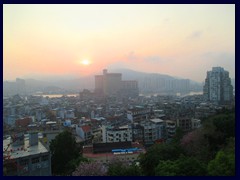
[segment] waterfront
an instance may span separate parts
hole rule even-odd
[[[171,93],[173,94],[165,93],[140,93],[139,96],[144,96],[148,97],[152,96],[165,95],[174,95],[182,97],[186,96],[197,95],[201,95],[204,93],[201,91],[190,91],[192,92],[182,94],[180,93]],[[71,97],[77,97],[80,95],[78,94],[36,94],[33,96],[41,96],[45,98],[47,97],[52,98],[59,98],[64,96]]]
[[[59,98],[64,96],[71,97],[76,97],[80,95],[78,94],[36,94],[32,96],[41,96],[45,98],[47,97],[52,98]]]
[[[144,96],[148,97],[161,95],[159,96],[162,96],[173,95],[181,97],[188,96],[197,95],[201,95],[204,93],[201,91],[192,91],[188,93],[140,93],[139,96]]]

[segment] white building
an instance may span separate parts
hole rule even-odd
[[[140,125],[143,127],[144,131],[144,143],[147,144],[153,144],[156,140],[160,140],[165,138],[166,136],[165,124],[163,120],[159,119],[152,119],[148,120],[145,120],[140,122]]]
[[[126,126],[116,127],[102,125],[102,140],[104,143],[109,142],[117,142],[132,141],[132,127],[127,125]]]
[[[166,128],[167,138],[171,138],[175,135],[176,131],[176,125],[177,127],[176,123],[177,125],[176,121],[172,120],[167,120],[165,121],[166,125]]]
[[[231,80],[229,77],[229,72],[224,70],[224,68],[220,67],[213,67],[212,70],[207,72],[207,76],[205,80],[205,84],[203,90],[204,96],[206,100],[211,101],[217,104],[227,102],[232,100],[233,98],[233,87],[231,84]]]
[[[72,110],[67,110],[65,113],[65,118],[67,119],[71,119],[75,117],[74,111]]]
[[[80,125],[80,124],[76,126],[76,134],[85,141],[91,140],[92,136],[92,131],[91,126],[87,125]]]
[[[192,123],[192,129],[197,129],[201,127],[201,120],[199,119],[195,119],[193,118],[191,119]]]
[[[139,106],[134,107],[136,108],[130,109],[127,111],[127,119],[131,121],[131,122],[143,120],[148,119],[148,118],[150,115],[150,109]]]

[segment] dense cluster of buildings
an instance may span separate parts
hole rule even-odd
[[[191,87],[190,80],[188,79],[178,79],[167,77],[160,77],[156,75],[151,75],[153,76],[142,77],[144,78],[139,79],[139,87],[143,93],[156,93],[160,92],[169,94],[170,93],[174,94],[175,93],[189,93],[192,89],[193,91],[193,87]]]
[[[83,149],[83,154],[85,157],[105,163],[112,157],[119,157],[130,162],[136,161],[138,156],[141,152],[145,152],[145,148],[155,143],[159,143],[171,141],[175,134],[177,128],[182,129],[185,133],[201,127],[201,119],[215,113],[220,109],[234,107],[234,99],[232,96],[232,91],[227,72],[220,68],[214,68],[212,72],[208,72],[204,89],[204,95],[181,96],[138,96],[138,83],[135,81],[122,81],[120,73],[109,73],[105,69],[102,75],[95,76],[95,91],[84,90],[76,97],[69,97],[65,96],[52,98],[39,96],[27,96],[23,97],[18,95],[3,99],[4,143],[4,154],[6,166],[10,162],[14,161],[17,166],[7,171],[11,175],[51,175],[51,165],[49,151],[49,146],[52,139],[58,134],[66,129],[71,131],[77,142],[84,144]],[[14,136],[19,136],[21,141],[13,142]],[[16,132],[24,132],[24,134],[16,134]],[[215,103],[217,99],[222,103]],[[218,92],[215,88],[219,88]]]

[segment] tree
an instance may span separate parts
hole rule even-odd
[[[82,162],[78,167],[72,174],[74,176],[105,176],[107,172],[107,171],[106,167],[102,164],[95,161],[89,161],[91,162],[87,161],[89,162]]]
[[[216,176],[234,176],[235,174],[235,155],[234,153],[228,154],[227,155],[224,151],[220,150],[217,154],[214,160],[210,161],[208,165],[208,171],[209,175]]]
[[[125,161],[121,161],[121,160],[117,158],[113,158],[108,164],[108,168],[107,175],[112,176],[141,176],[142,174],[140,167],[134,164],[129,164],[129,163]]]
[[[209,175],[218,176],[234,176],[235,174],[235,138],[229,138],[227,141],[228,144],[226,145],[224,149],[220,150],[216,155],[215,159],[209,162],[208,167],[208,173]]]
[[[208,118],[208,119],[203,125],[204,137],[207,142],[208,142],[209,148],[209,152],[211,155],[211,159],[213,159],[216,155],[216,153],[224,147],[227,143],[227,139],[231,137],[235,137],[235,113],[230,112],[226,114],[221,113]]]
[[[153,176],[155,173],[154,169],[158,166],[160,160],[176,160],[183,152],[181,147],[175,144],[170,144],[164,143],[162,144],[156,144],[149,148],[145,154],[141,154],[139,157],[140,164],[144,174],[149,176]]]
[[[184,135],[184,133],[182,129],[178,127],[176,128],[176,132],[171,142],[173,143],[180,144],[180,141]]]
[[[182,139],[181,140],[181,146],[184,150],[185,154],[188,156],[193,156],[202,161],[207,162],[211,159],[211,155],[209,151],[209,144],[207,140],[205,139],[203,127],[199,129],[195,130],[184,135]]]
[[[212,119],[212,121],[216,128],[216,132],[217,131],[222,133],[222,139],[225,140],[227,138],[231,137],[235,137],[235,113],[230,113],[232,114],[227,113],[229,114],[220,114],[216,116]]]
[[[155,169],[155,175],[158,176],[176,176],[178,171],[179,171],[179,167],[175,161],[172,161],[169,160],[165,161],[160,161],[158,166]]]
[[[185,151],[188,156],[193,156],[207,163],[207,162],[215,158],[217,152],[223,148],[226,144],[228,138],[236,136],[235,135],[235,117],[234,113],[230,112],[226,114],[221,113],[210,117],[204,122],[202,127],[198,129],[188,133],[181,138],[181,145]]]
[[[52,164],[52,173],[55,175],[68,175],[72,173],[75,169],[76,168],[73,161],[76,159],[78,159],[81,157],[80,150],[77,145],[75,141],[75,139],[70,132],[66,131],[64,131],[56,136],[50,143],[50,150],[52,157],[51,156]]]
[[[182,154],[177,160],[171,161],[169,160],[165,161],[161,161],[155,169],[155,174],[159,176],[202,176],[207,174],[206,165],[202,163],[198,160],[196,158],[184,156]]]

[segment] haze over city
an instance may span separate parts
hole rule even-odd
[[[180,5],[169,5],[165,4],[151,5],[88,5],[84,4],[72,5],[13,5],[9,4],[3,6],[3,80],[15,80],[17,77],[22,78],[38,78],[51,76],[55,76],[75,78],[100,72],[105,68],[126,68],[138,71],[165,74],[184,78],[188,78],[199,82],[203,82],[206,76],[206,72],[215,66],[220,66],[229,71],[231,78],[235,78],[235,5],[226,4],[224,5],[188,5],[184,4]]]
[[[2,113],[3,135],[3,176],[232,176],[236,176],[235,143],[235,4],[178,5],[166,4],[97,5],[77,4],[20,5],[8,4],[3,6],[3,109]]]

